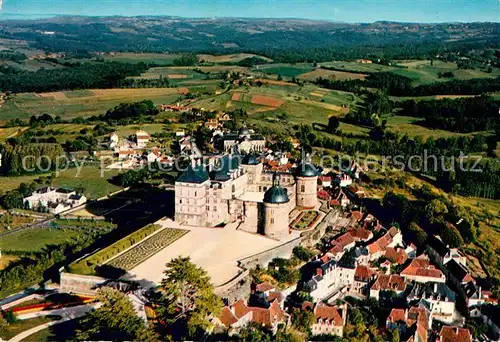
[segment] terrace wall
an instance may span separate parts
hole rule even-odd
[[[97,290],[96,286],[106,281],[106,279],[101,277],[73,274],[62,272],[60,275],[60,292],[65,292],[78,294],[85,295],[95,295]]]
[[[302,237],[297,237],[297,238],[270,249],[239,260],[238,263],[240,267],[247,269],[253,268],[258,265],[266,267],[274,258],[290,258],[292,254],[294,247],[299,246],[302,240]]]

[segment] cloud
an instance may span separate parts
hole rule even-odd
[[[0,10],[4,9],[3,8],[3,0],[0,0]]]

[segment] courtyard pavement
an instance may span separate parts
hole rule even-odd
[[[179,226],[169,218],[156,222],[164,227],[179,228],[190,230],[190,232],[128,272],[123,278],[136,280],[146,288],[158,285],[163,277],[166,265],[170,260],[179,256],[189,256],[193,262],[207,271],[211,278],[212,284],[217,287],[227,282],[239,274],[241,270],[237,265],[238,260],[272,248],[291,240],[299,236],[295,231],[287,240],[278,241],[259,235],[237,230],[238,223],[232,223],[222,228],[214,228]]]

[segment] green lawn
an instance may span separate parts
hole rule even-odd
[[[35,341],[40,342],[74,340],[75,330],[77,328],[79,319],[75,319],[58,324],[42,330],[34,334],[30,335],[27,339],[23,340],[23,342],[31,342]]]
[[[73,230],[66,229],[44,228],[38,228],[36,229],[32,229],[21,231],[21,232],[5,236],[0,239],[0,249],[7,251],[33,252],[40,251],[44,246],[54,244],[60,244],[73,238],[78,236],[80,234]]]
[[[70,169],[60,173],[58,177],[54,179],[53,186],[58,187],[62,187],[72,189],[83,187],[85,191],[84,192],[88,199],[97,199],[115,191],[122,189],[122,187],[109,183],[108,179],[118,174],[120,171],[105,169],[103,175],[101,175],[101,171],[99,166],[84,166],[79,172],[77,168]]]
[[[5,339],[3,340],[8,340],[12,338],[22,332],[43,324],[50,322],[54,319],[50,318],[44,317],[37,317],[39,318],[34,318],[26,320],[20,320],[16,322],[9,325],[5,331],[0,331],[0,338]],[[37,339],[33,340],[29,337],[28,341],[38,341]]]

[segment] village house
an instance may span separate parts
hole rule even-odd
[[[408,259],[408,256],[403,248],[399,247],[387,247],[387,248],[384,255],[385,258],[395,264],[403,265]]]
[[[428,341],[429,330],[432,330],[432,313],[426,303],[422,301],[417,306],[413,306],[408,309],[393,308],[386,321],[386,329],[396,329],[400,331],[400,341],[424,342]]]
[[[36,191],[30,196],[23,199],[24,207],[30,210],[45,210],[52,214],[58,214],[62,212],[86,203],[87,199],[84,195],[77,194],[76,191],[66,189],[46,187]]]
[[[238,329],[245,327],[250,323],[254,323],[260,326],[263,326],[269,329],[274,333],[276,333],[279,325],[284,324],[285,326],[289,324],[290,315],[285,312],[277,301],[272,302],[269,308],[249,306],[245,300],[241,299],[232,305],[224,307],[219,317],[215,321],[215,326],[222,327],[229,331],[229,334],[237,333]]]
[[[137,148],[145,148],[150,139],[150,137],[148,133],[142,130],[138,130],[135,134],[135,141],[137,145]]]
[[[354,281],[352,286],[351,291],[354,292],[365,295],[369,292],[369,286],[375,279],[377,275],[377,272],[369,267],[364,265],[358,265],[355,270]]]
[[[435,319],[445,322],[450,323],[455,319],[455,307],[456,295],[446,284],[439,282],[434,282],[420,283],[416,282],[407,297],[408,302],[424,300],[430,304],[430,307]]]
[[[393,292],[399,295],[405,291],[407,287],[407,284],[403,277],[396,274],[392,274],[390,275],[382,275],[378,276],[375,282],[370,289],[370,296],[378,300],[384,298],[385,294],[389,292]]]
[[[370,261],[376,260],[385,255],[386,250],[390,247],[401,246],[403,245],[402,235],[400,231],[395,227],[391,227],[385,234],[375,241],[367,246],[370,256]]]
[[[312,310],[314,315],[314,322],[311,328],[312,335],[332,335],[342,337],[343,335],[343,331],[347,318],[347,305],[337,306],[332,306],[322,303],[317,303]],[[310,310],[310,308],[313,304],[306,301],[303,305],[302,310]]]
[[[330,242],[331,247],[327,254],[332,258],[336,260],[340,260],[345,252],[355,247],[356,242],[352,235],[348,231]]]
[[[469,330],[465,328],[462,328],[450,326],[443,326],[439,334],[439,342],[472,342],[472,336]]]
[[[335,184],[340,187],[346,187],[352,184],[353,183],[352,178],[348,175],[344,173],[340,174],[335,176]]]
[[[304,288],[311,296],[315,302],[320,301],[328,296],[337,292],[344,288],[352,286],[354,279],[355,268],[350,265],[340,265],[336,259],[330,259],[328,255],[324,255],[322,258],[314,263],[319,263],[316,269],[316,273],[312,278],[304,284]]]
[[[431,264],[429,259],[426,255],[422,254],[422,255],[412,260],[410,264],[400,273],[406,279],[410,281],[423,282],[421,283],[432,282],[439,282],[443,283],[446,282],[446,278],[442,271],[437,268]]]

